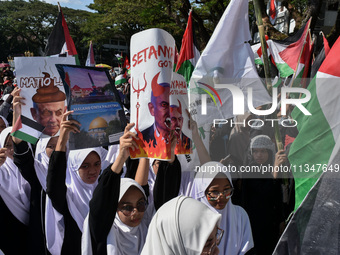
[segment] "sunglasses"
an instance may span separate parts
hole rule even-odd
[[[124,205],[119,208],[119,212],[120,211],[126,216],[130,216],[133,212],[135,208],[138,212],[145,212],[147,208],[147,202],[145,201],[141,201],[139,202],[138,202],[136,207],[135,207],[131,205]]]
[[[230,188],[223,191],[224,192],[215,191],[209,192],[207,193],[207,197],[208,201],[214,201],[218,200],[218,199],[221,195],[225,197],[225,199],[229,199],[233,194],[234,190],[234,188]]]

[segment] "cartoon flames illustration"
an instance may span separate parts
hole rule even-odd
[[[187,139],[186,138],[185,143],[182,143],[180,140],[177,144],[175,149],[175,153],[176,155],[181,154],[192,154],[192,150],[190,145],[190,148],[187,148],[187,147],[190,143],[189,139]]]
[[[167,143],[166,140],[161,137],[161,136],[157,137],[156,132],[156,130],[154,136],[157,144],[154,148],[154,141],[147,142],[143,140],[143,136],[141,132],[137,129],[136,128],[137,135],[139,139],[140,140],[134,140],[136,141],[139,148],[138,150],[134,150],[130,149],[130,157],[133,158],[137,158],[146,157],[151,158],[164,159],[166,160],[171,158],[171,151],[170,143]]]

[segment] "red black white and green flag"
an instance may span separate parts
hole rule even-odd
[[[194,32],[192,20],[192,12],[191,10],[189,14],[187,26],[183,36],[181,49],[179,55],[176,66],[175,72],[179,73],[179,74],[183,75],[188,85],[197,62],[200,57],[200,54],[196,46],[195,47]]]
[[[280,77],[284,78],[288,77],[292,75],[296,72],[295,78],[306,78],[309,70],[310,61],[313,48],[313,44],[308,30],[310,25],[311,20],[309,20],[297,33],[283,40],[268,40],[266,39],[268,51],[268,56],[270,56],[272,61],[278,69]],[[252,46],[252,51],[253,49],[256,64],[263,64],[261,44],[259,43]]]
[[[340,38],[338,38],[308,88],[311,94],[311,99],[304,106],[313,115],[305,116],[298,108],[293,111],[292,116],[298,123],[299,134],[291,146],[289,156],[292,171],[295,181],[295,188],[296,210],[280,240],[273,254],[278,255],[313,254],[339,254],[340,240],[339,229],[340,195],[340,180],[339,176],[340,166],[340,117],[339,113],[340,105],[340,71],[338,67],[340,60]]]
[[[312,47],[308,32],[311,20],[309,20],[296,34],[285,39],[280,41],[274,40],[268,40],[267,43],[272,56],[274,60],[276,66],[280,73],[280,77],[284,78],[294,74],[295,71],[297,77],[303,71],[306,64],[310,59],[306,56],[310,56]]]
[[[74,56],[78,65],[80,64],[79,61],[78,55],[72,38],[70,35],[68,27],[62,11],[59,7],[59,12],[57,20],[51,33],[48,39],[47,46],[46,44],[45,52],[46,56],[58,56],[63,55],[70,56]]]
[[[20,139],[28,142],[32,144],[36,144],[42,134],[43,131],[45,127],[37,122],[22,115],[17,119],[17,120],[12,129],[11,134],[11,135]]]
[[[327,165],[334,146],[340,134],[340,117],[339,113],[340,105],[340,70],[338,67],[340,60],[340,39],[338,39],[321,66],[316,75],[308,87],[311,94],[311,99],[304,105],[311,115],[304,115],[299,109],[295,109],[292,113],[292,117],[297,121],[299,133],[291,147],[289,156],[289,160],[292,165],[297,167],[296,172],[294,175],[296,188],[296,208],[300,204],[321,173],[323,168],[319,168],[320,164],[322,166]]]

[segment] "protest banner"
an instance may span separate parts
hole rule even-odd
[[[131,107],[131,122],[135,122],[135,129],[140,140],[137,140],[140,149],[134,151],[130,150],[130,154],[132,158],[138,158],[143,157],[163,159],[170,159],[170,137],[169,137],[171,125],[169,101],[170,86],[173,73],[173,66],[175,50],[175,42],[172,36],[162,29],[150,29],[138,33],[132,36],[131,41]]]
[[[171,82],[170,95],[170,109],[171,127],[175,132],[177,139],[177,144],[175,150],[175,154],[191,154],[192,152],[191,147],[191,143],[192,135],[188,125],[189,121],[189,118],[186,112],[188,109],[188,101],[187,84],[184,77],[177,73],[173,73],[173,77]]]
[[[12,132],[13,135],[23,140],[34,143],[42,136],[54,136],[58,134],[63,113],[66,111],[66,97],[62,82],[55,66],[55,64],[75,64],[75,60],[74,57],[15,57],[16,74],[18,87],[21,88],[21,95],[25,97],[25,105],[22,105],[22,115],[14,126]]]
[[[69,146],[70,149],[77,149],[111,145],[118,142],[120,137],[123,133],[123,130],[126,125],[125,117],[122,105],[117,91],[114,86],[107,69],[91,67],[83,67],[72,65],[56,65],[62,79],[67,97],[68,105],[68,110],[75,111],[68,118],[73,119],[80,123],[80,133],[70,133]]]

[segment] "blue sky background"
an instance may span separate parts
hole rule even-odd
[[[50,3],[54,5],[57,5],[59,1],[61,8],[66,7],[74,9],[78,9],[83,10],[90,11],[94,12],[85,6],[90,5],[88,4],[93,3],[93,0],[44,0],[46,3]]]

